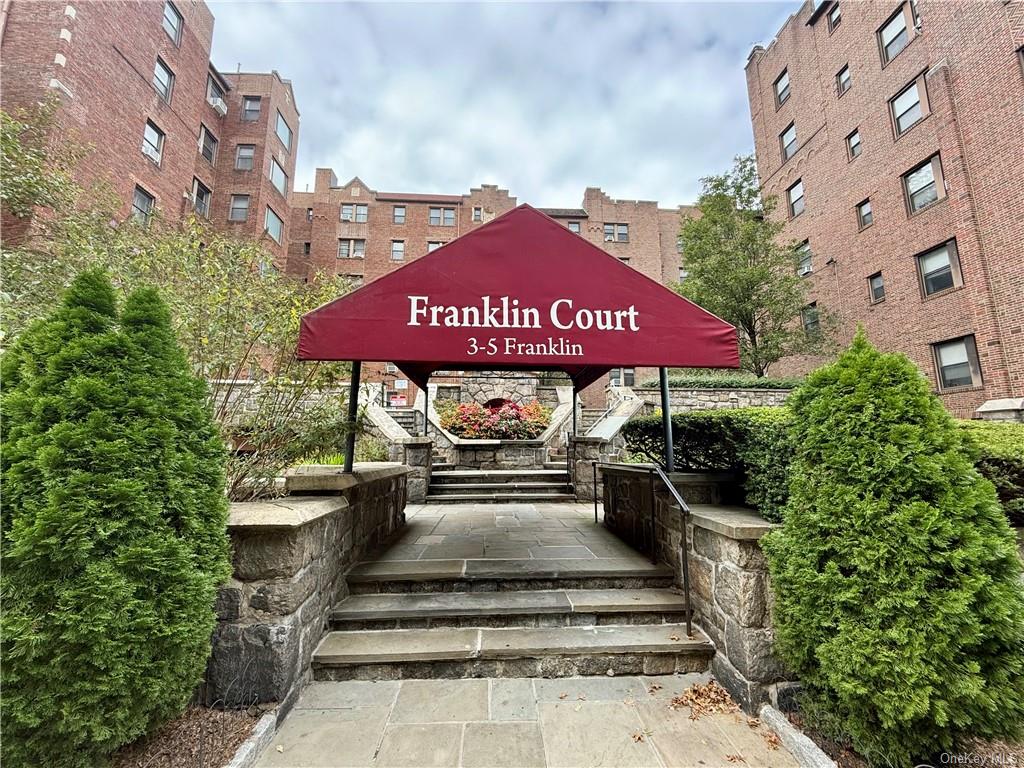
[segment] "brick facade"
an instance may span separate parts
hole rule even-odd
[[[803,183],[805,210],[787,223],[785,238],[808,243],[812,252],[811,299],[838,317],[844,343],[861,323],[877,345],[909,355],[936,387],[945,403],[958,416],[969,417],[987,399],[1024,396],[1024,202],[1021,160],[1024,155],[1024,83],[1020,49],[1024,39],[1024,3],[950,3],[939,0],[918,0],[915,6],[889,2],[836,3],[832,1],[807,3],[787,21],[770,45],[753,49],[746,70],[759,174],[766,192],[779,198],[777,216],[788,217],[787,190],[799,180]],[[933,344],[973,334],[982,381],[969,386],[940,388]],[[925,295],[917,256],[954,238],[962,277],[952,288]],[[901,175],[938,153],[943,179],[937,182],[939,201],[910,215]],[[917,78],[922,118],[898,134],[889,102]],[[906,14],[906,45],[884,63],[880,29],[898,12]],[[804,372],[821,361],[791,358],[772,371],[785,374]],[[786,160],[780,137],[790,124],[796,127],[796,148]],[[872,302],[868,277],[881,272],[885,299]],[[775,85],[784,70],[789,77],[789,97],[779,106]],[[872,224],[861,227],[855,206],[870,199]],[[851,159],[846,138],[857,130],[861,152]],[[851,86],[841,94],[836,75],[849,66]]]
[[[5,2],[0,35],[3,45],[1,106],[8,112],[30,107],[53,93],[60,101],[55,128],[90,149],[76,171],[78,182],[87,187],[98,181],[109,184],[123,202],[122,214],[129,215],[136,185],[153,197],[160,214],[173,220],[193,211],[194,178],[213,193],[207,215],[214,224],[253,238],[263,235],[266,206],[271,206],[284,222],[280,243],[265,235],[268,248],[282,267],[285,261],[290,216],[287,195],[279,192],[269,180],[272,154],[291,181],[294,175],[299,119],[290,84],[276,73],[220,75],[209,62],[214,20],[209,8],[202,2],[141,2],[137,0],[98,0],[62,2],[17,0]],[[141,151],[147,121],[164,134],[159,164]],[[228,207],[231,194],[250,196],[249,216],[246,222],[228,224]],[[235,148],[241,142],[256,146],[253,171],[235,172]],[[160,94],[153,82],[158,60],[174,75],[169,100]],[[242,95],[262,97],[259,119],[250,122],[241,120]],[[278,109],[292,130],[291,149],[285,148],[274,132]],[[218,141],[212,162],[199,150],[202,126]],[[181,17],[175,36],[164,29],[167,4]],[[211,81],[223,92],[225,111],[217,109]]]

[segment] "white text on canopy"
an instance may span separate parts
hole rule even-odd
[[[503,296],[497,299],[487,296],[482,297],[478,305],[462,306],[451,306],[431,303],[428,296],[409,296],[409,326],[417,326],[461,328],[542,328],[540,310],[535,307],[523,307],[518,300]],[[561,330],[568,330],[639,331],[638,312],[634,304],[625,309],[576,308],[572,299],[560,298],[553,302],[548,309],[547,316],[552,326]]]

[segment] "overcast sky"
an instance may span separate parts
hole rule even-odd
[[[701,176],[726,170],[735,155],[753,151],[743,66],[752,44],[769,41],[798,3],[480,3],[214,2],[210,3],[216,17],[213,63],[224,72],[277,70],[292,83],[301,115],[295,189],[312,188],[315,167],[333,167],[341,182],[357,175],[374,190],[460,194],[482,183],[497,183],[525,202],[541,206],[577,207],[586,186],[599,186],[615,198],[658,200],[664,207],[695,201]]]

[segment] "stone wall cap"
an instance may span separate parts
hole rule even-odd
[[[273,500],[257,502],[235,502],[230,505],[228,529],[233,531],[248,530],[257,530],[264,531],[299,528],[323,517],[348,508],[350,503],[342,496],[292,496]]]
[[[383,462],[356,462],[351,473],[344,472],[343,467],[338,465],[302,465],[290,468],[285,473],[285,489],[290,492],[327,491],[344,491],[361,484],[408,474],[412,470],[407,466],[399,463]]]
[[[720,393],[724,392],[751,393],[791,393],[793,388],[771,388],[755,387],[743,388],[721,387],[675,387],[669,386],[669,392],[711,392]],[[656,387],[632,387],[633,391],[646,394],[649,393],[660,393],[660,388]]]
[[[411,437],[404,437],[393,441],[399,444],[406,445],[428,445],[434,443],[433,438],[421,436],[415,436]]]
[[[584,436],[581,435],[569,438],[575,442],[585,444],[603,444],[609,442],[607,439],[597,436]]]
[[[985,401],[982,405],[977,408],[976,412],[983,413],[996,411],[1017,410],[1024,410],[1024,397],[1018,398],[1010,398],[992,399]]]
[[[694,525],[720,534],[729,538],[739,540],[759,540],[764,534],[779,526],[766,520],[753,510],[747,508],[716,505],[691,505],[691,518]]]

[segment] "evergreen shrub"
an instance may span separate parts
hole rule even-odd
[[[3,763],[12,766],[94,767],[105,764],[110,753],[181,712],[202,677],[210,648],[216,588],[230,574],[223,445],[207,407],[205,384],[191,374],[171,328],[169,310],[151,288],[132,292],[119,315],[112,285],[101,271],[87,271],[75,279],[57,309],[22,333],[2,358],[2,477],[4,493],[2,536]]]
[[[931,391],[929,384],[906,356],[879,353],[859,331],[851,347],[835,362],[814,372],[791,399],[795,453],[783,526],[763,539],[775,593],[774,616],[777,652],[804,684],[808,709],[827,732],[844,734],[873,765],[912,765],[953,749],[965,737],[1011,738],[1019,734],[1024,712],[1024,595],[1019,584],[1021,566],[1010,530],[991,483],[975,470],[964,435]]]
[[[1004,510],[1012,525],[1024,528],[1024,424],[1008,422],[965,421],[960,423],[966,432],[976,453],[975,463],[980,473],[993,482]]]

